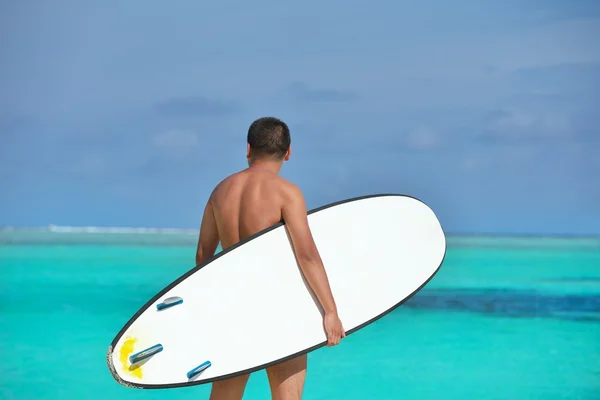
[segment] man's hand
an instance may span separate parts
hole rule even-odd
[[[326,313],[323,319],[324,328],[327,336],[327,347],[331,347],[339,344],[341,339],[346,337],[345,331],[339,318],[336,312],[330,312]]]

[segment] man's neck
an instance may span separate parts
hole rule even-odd
[[[273,173],[278,174],[282,166],[281,162],[266,160],[254,160],[249,167],[248,170],[253,171],[264,171]]]

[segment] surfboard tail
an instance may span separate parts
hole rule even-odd
[[[113,363],[113,356],[112,358],[113,351],[113,347],[114,346],[110,345],[107,351],[106,356],[106,361],[109,370],[111,374],[118,384],[131,388],[140,389],[141,387],[124,380],[119,376]]]

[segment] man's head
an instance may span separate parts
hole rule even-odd
[[[282,121],[273,117],[263,117],[253,122],[249,128],[247,138],[248,145],[247,156],[250,164],[256,160],[275,161],[288,161],[291,150],[291,138],[288,126]]]

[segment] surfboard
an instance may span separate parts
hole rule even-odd
[[[109,346],[106,359],[111,374],[120,385],[137,388],[171,388],[202,384],[253,372],[319,348],[326,344],[321,308],[300,270],[284,223],[279,223],[217,254],[204,264],[198,265],[170,284],[151,299],[126,323]],[[443,263],[446,251],[446,238],[440,223],[433,211],[423,202],[413,197],[393,194],[379,194],[350,199],[326,205],[308,212],[308,221],[326,270],[344,328],[349,335],[377,320],[403,303],[429,282]]]

